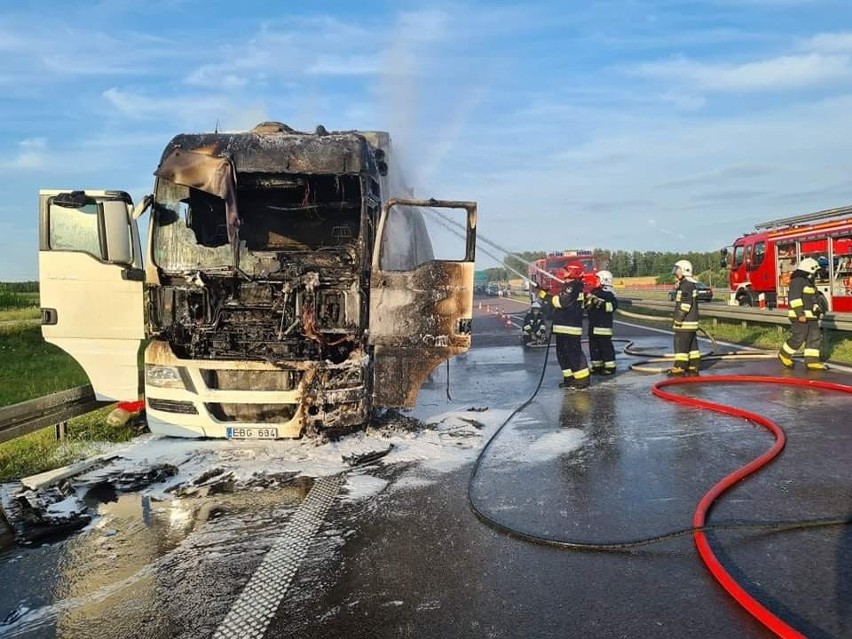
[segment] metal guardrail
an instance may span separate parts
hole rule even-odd
[[[74,388],[9,406],[0,408],[0,443],[22,436],[40,429],[59,424],[71,418],[85,414],[112,403],[96,400],[91,384]]]
[[[789,322],[786,309],[763,309],[711,303],[700,304],[699,310],[701,318],[713,318],[724,319],[748,323],[781,325],[788,326]],[[827,313],[821,317],[821,327],[839,331],[852,331],[852,313]],[[645,308],[669,312],[673,312],[673,302],[668,301],[646,300],[630,297],[630,304],[632,308]]]

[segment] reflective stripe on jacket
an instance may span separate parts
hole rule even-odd
[[[613,292],[598,286],[587,297],[587,312],[589,323],[589,335],[612,335],[613,319],[614,312],[618,307],[618,300]]]
[[[817,314],[819,307],[817,300],[817,292],[810,275],[803,271],[796,270],[791,277],[788,294],[788,302],[789,306],[788,315],[790,319],[796,320],[800,317],[804,316],[808,319],[817,319]]]
[[[699,319],[697,292],[694,280],[684,278],[678,281],[675,297],[675,306],[673,316],[673,326],[674,330],[694,331],[698,329]]]
[[[557,334],[582,335],[583,308],[585,301],[583,282],[579,280],[572,280],[566,283],[561,293],[550,297],[549,302],[554,307],[552,332]]]

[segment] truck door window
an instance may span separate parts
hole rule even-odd
[[[764,260],[766,251],[766,246],[765,242],[759,242],[754,245],[754,250],[752,260],[752,269],[757,269],[761,265]]]
[[[852,237],[837,237],[833,239],[834,271],[834,280],[832,284],[832,291],[834,296],[852,296]]]
[[[419,265],[434,259],[434,254],[423,213],[419,208],[406,206],[394,206],[391,210],[384,228],[381,251],[380,269],[390,271],[407,271],[414,270]]]
[[[425,208],[423,217],[428,235],[431,240],[433,259],[448,261],[464,261],[466,250],[466,211],[462,209],[439,209]]]
[[[98,205],[93,202],[76,207],[62,206],[51,202],[49,214],[49,240],[50,248],[56,250],[82,251],[103,260],[103,252],[101,246],[98,219]]]
[[[741,245],[735,247],[734,254],[734,268],[739,268],[744,263],[745,247]]]

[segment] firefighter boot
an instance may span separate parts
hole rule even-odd
[[[810,362],[805,365],[808,370],[827,370],[828,366],[821,362]]]
[[[666,371],[666,374],[670,377],[677,377],[684,376],[688,370],[679,366],[674,366]]]
[[[589,388],[590,384],[590,373],[584,370],[577,373],[575,373],[573,388],[577,390]]]
[[[575,381],[573,377],[564,377],[562,381],[559,384],[559,388],[566,389],[573,389],[575,386]]]
[[[788,368],[793,368],[795,362],[787,354],[783,352],[778,352],[778,358],[783,365]]]

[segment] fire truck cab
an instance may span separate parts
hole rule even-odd
[[[535,261],[529,265],[528,272],[530,282],[540,289],[546,290],[552,294],[558,294],[561,289],[562,282],[556,278],[556,274],[570,263],[579,261],[583,266],[584,274],[583,278],[585,288],[588,292],[597,286],[596,271],[606,268],[608,260],[594,254],[593,250],[579,249],[547,253],[546,257]],[[533,290],[530,295],[534,295]]]
[[[852,311],[852,216],[852,207],[842,207],[756,224],[757,232],[744,235],[736,240],[733,245],[722,249],[723,262],[729,269],[729,280],[731,291],[731,303],[743,306],[756,306],[763,302],[769,308],[785,308],[788,304],[789,280],[799,261],[807,257],[817,260],[821,267],[815,278],[820,303],[825,311]]]

